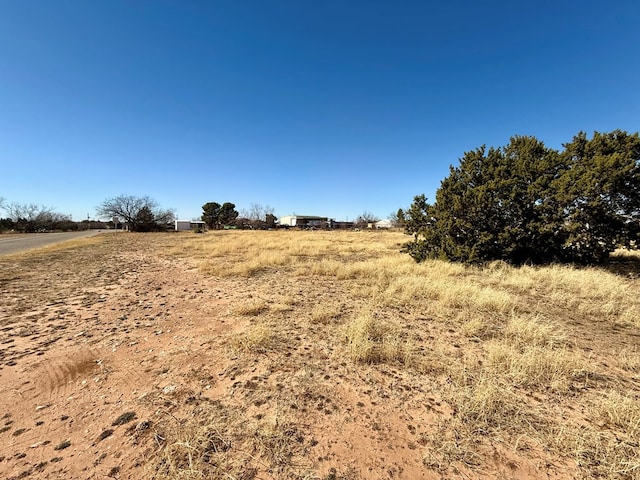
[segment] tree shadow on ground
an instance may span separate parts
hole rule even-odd
[[[628,278],[635,279],[640,278],[640,256],[611,256],[601,267],[605,270],[611,273]]]

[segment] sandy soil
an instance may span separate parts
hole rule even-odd
[[[160,256],[154,247],[140,243],[129,248],[114,248],[114,238],[86,247],[52,249],[28,256],[4,257],[0,274],[0,478],[144,479],[153,477],[167,461],[159,454],[169,437],[206,417],[211,432],[217,420],[222,431],[209,440],[214,453],[235,451],[226,467],[239,478],[373,478],[436,479],[450,476],[466,478],[571,478],[566,463],[541,461],[533,451],[523,456],[496,445],[473,471],[458,468],[448,474],[446,465],[438,469],[425,467],[424,434],[436,431],[440,422],[453,413],[439,396],[439,386],[383,364],[373,368],[348,362],[321,334],[296,329],[295,312],[286,313],[293,323],[285,342],[251,356],[228,349],[231,342],[253,322],[252,317],[233,315],[233,306],[249,298],[267,299],[275,289],[303,292],[305,279],[219,279],[203,277],[188,261]],[[341,295],[340,286],[326,279],[318,295],[312,302]]]
[[[168,419],[188,417],[194,405],[222,399],[227,405],[243,404],[246,420],[258,418],[290,398],[280,390],[307,382],[302,398],[282,407],[291,423],[290,409],[304,410],[294,428],[299,439],[294,455],[301,471],[312,471],[332,479],[341,471],[366,478],[438,478],[423,467],[420,453],[415,447],[419,426],[434,418],[430,410],[439,408],[433,397],[424,405],[425,395],[407,395],[413,388],[391,371],[384,375],[335,361],[330,352],[301,334],[295,344],[255,365],[246,365],[246,359],[230,356],[221,339],[246,327],[247,320],[228,315],[232,302],[260,293],[258,286],[249,281],[207,279],[183,263],[133,251],[116,255],[103,252],[103,258],[91,260],[82,270],[83,258],[75,258],[66,264],[44,256],[38,261],[51,264],[23,275],[15,272],[3,281],[3,304],[10,308],[2,317],[2,348],[0,372],[0,417],[3,425],[0,476],[8,478],[148,478],[158,440],[153,427]],[[252,473],[259,478],[289,477],[286,473],[267,468]],[[299,363],[298,355],[325,359],[325,365]],[[353,374],[361,379],[360,386],[341,379]],[[81,252],[57,254],[82,256]]]
[[[224,370],[212,346],[201,341],[229,329],[224,313],[231,297],[179,264],[134,254],[108,255],[82,269],[82,259],[75,258],[67,264],[50,259],[59,268],[43,268],[3,280],[3,313],[1,321],[0,416],[3,427],[0,472],[1,478],[144,478],[144,442],[159,406],[166,406],[168,412],[187,392],[204,391]],[[208,385],[198,378],[189,378],[196,360]]]

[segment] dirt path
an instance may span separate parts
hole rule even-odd
[[[36,272],[17,271],[5,264],[2,273],[3,314],[0,319],[1,344],[0,361],[0,478],[106,478],[123,470],[138,472],[137,478],[145,478],[139,452],[124,445],[147,434],[158,405],[170,401],[190,380],[185,378],[180,385],[174,379],[180,379],[185,359],[183,352],[191,348],[204,332],[209,335],[228,328],[216,319],[225,299],[202,306],[199,294],[211,293],[211,286],[203,284],[192,272],[180,271],[178,275],[165,275],[180,267],[169,262],[127,252],[115,254],[103,249],[99,258],[87,259],[80,250],[73,252],[55,252],[32,259],[42,267]],[[55,261],[58,254],[68,257],[64,263]]]

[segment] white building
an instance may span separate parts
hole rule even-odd
[[[393,227],[392,223],[389,219],[384,219],[379,221],[374,224],[376,229],[388,229]]]

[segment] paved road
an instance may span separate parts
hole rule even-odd
[[[110,230],[88,230],[90,231],[72,232],[50,233],[18,234],[20,235],[6,234],[0,235],[0,256],[37,248],[74,239],[88,237],[108,232]]]

